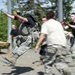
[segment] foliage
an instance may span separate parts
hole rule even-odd
[[[28,0],[24,2],[23,3],[23,5],[21,4],[22,5],[21,10],[22,11],[26,11],[24,12],[33,10],[33,12],[38,21],[41,22],[41,19],[45,14],[48,10],[52,10],[55,11],[56,14],[58,10],[57,11],[58,4],[58,0],[36,0],[36,3],[35,0]],[[74,0],[63,0],[63,16],[65,19],[69,19],[69,15],[72,9],[71,3],[72,4]],[[44,7],[42,7],[42,5],[46,4],[50,3],[51,3],[51,6],[47,6],[47,5]],[[19,0],[19,2],[18,3],[20,7],[20,2],[21,0]],[[22,0],[23,1],[25,1],[23,0]],[[16,2],[15,1],[15,3],[16,3]]]
[[[2,9],[0,12],[0,41],[7,41],[7,19],[2,13]]]
[[[41,19],[44,15],[45,17],[46,12],[49,10],[53,10],[57,12],[57,5],[58,7],[57,1],[59,0],[42,0],[44,1],[40,0],[36,0],[36,3],[35,1],[34,3],[35,0],[26,0],[28,1],[25,0],[12,0],[12,14],[14,10],[19,10],[23,13],[26,14],[28,12],[32,12],[30,13],[34,15],[34,16],[41,25]],[[0,10],[0,41],[6,41],[7,39],[7,34],[8,30],[7,25],[7,18],[2,14],[2,10]],[[64,3],[63,8],[64,13],[63,11],[64,15],[63,13],[65,19],[69,19],[69,15],[72,8],[71,4],[72,4],[74,0],[63,0],[63,5]],[[12,24],[14,24],[18,26],[19,26],[19,23],[16,21],[12,20]],[[47,4],[50,2],[51,4],[51,6],[47,6],[47,5],[43,7],[42,6],[42,5]],[[21,5],[20,7],[20,3],[17,4],[17,2],[19,1],[24,1],[26,2],[22,2]],[[17,5],[18,5],[19,8],[17,8]]]
[[[73,7],[71,5],[75,0],[63,0],[63,18],[69,20],[69,16]],[[57,13],[57,9],[58,3],[57,1],[59,0],[48,0],[51,1],[52,6],[51,9],[56,10]],[[55,2],[55,6],[53,5]]]
[[[64,15],[63,13],[65,19],[69,20],[69,18],[71,11],[73,7],[70,5],[74,2],[72,1],[75,1],[75,0],[67,0],[63,2],[64,6],[63,4],[63,11]]]

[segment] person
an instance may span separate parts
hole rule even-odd
[[[37,52],[40,46],[40,45],[45,38],[48,38],[46,40],[47,44],[47,48],[45,58],[45,65],[44,63],[45,67],[45,75],[52,75],[51,69],[55,62],[60,62],[61,60],[61,58],[63,55],[66,55],[66,53],[64,54],[64,50],[66,52],[66,38],[64,32],[64,30],[61,24],[59,23],[61,22],[56,21],[54,18],[55,15],[53,11],[48,11],[46,15],[47,21],[42,24],[40,37],[39,37],[38,41],[34,50],[36,51],[34,52]],[[59,61],[56,60],[59,59]]]
[[[46,40],[45,38],[40,49],[39,53],[40,55],[40,59],[42,62],[41,64],[43,64],[43,59],[44,59],[46,51],[45,53],[45,51],[47,46],[46,41]],[[42,16],[42,23],[46,22],[47,20],[48,19],[44,16],[43,18]]]
[[[47,20],[45,16],[43,17],[42,18],[42,23],[46,22]]]
[[[38,65],[39,66],[43,64],[43,62],[45,55],[46,51],[45,53],[46,47],[46,43],[45,38],[44,40],[41,47],[39,51],[40,57],[40,61],[37,61],[39,62]],[[41,20],[42,20],[42,23],[46,22],[47,20],[45,16],[43,16]],[[33,62],[33,64],[36,63],[36,62]],[[39,34],[40,36],[40,31]],[[39,39],[39,36],[38,37]],[[37,42],[37,41],[36,40],[36,42]]]
[[[68,22],[65,23],[68,25],[66,29],[71,28],[73,36],[75,36],[75,13],[71,13],[70,17],[72,21],[70,23]]]
[[[7,41],[9,41],[10,38],[13,37],[13,47],[15,48],[17,44],[16,45],[17,37],[19,34],[19,29],[14,25],[10,26],[12,27],[12,29],[10,33],[9,37]]]
[[[72,36],[73,36],[71,31],[68,31],[67,27],[68,29],[68,26],[67,26],[65,21],[61,21],[60,23],[61,23],[64,29],[65,34],[67,41],[67,45],[66,49],[69,54],[71,54],[71,50],[70,49],[71,45],[70,40]]]
[[[70,24],[69,22],[66,22],[67,26],[67,30],[68,29],[70,28],[72,31],[72,35],[73,35],[70,39],[70,48],[72,53],[72,57],[75,58],[75,42],[74,44],[75,40],[75,13],[71,13],[70,16],[71,20]]]
[[[3,59],[4,59],[10,63],[10,65],[13,65],[14,66],[18,58],[22,55],[28,50],[29,50],[30,46],[32,42],[32,38],[31,33],[29,33],[23,36],[26,37],[24,39],[25,41],[20,44],[20,46],[15,48],[12,52],[10,57],[3,57]],[[14,15],[6,14],[8,13],[4,12],[4,15],[18,21],[22,23],[21,24],[28,26],[30,28],[33,28],[35,24],[35,20],[29,16],[25,17],[26,16],[23,17],[18,13],[14,11]],[[27,29],[29,30],[31,29]],[[31,30],[31,32],[32,32],[32,31]]]

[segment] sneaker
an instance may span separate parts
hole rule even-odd
[[[9,65],[12,66],[10,65],[15,65],[16,61],[16,58],[12,57],[2,57],[2,58],[10,63]]]
[[[1,62],[3,66],[8,66],[8,67],[12,66],[12,68],[15,67],[15,64],[9,62],[5,60],[0,60],[0,62]]]

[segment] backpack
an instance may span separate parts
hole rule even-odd
[[[22,22],[19,27],[19,34],[25,36],[29,35],[29,33],[27,25],[23,22]]]
[[[34,25],[33,26],[29,26],[28,23],[22,22],[19,27],[19,33],[24,36],[30,35],[29,34],[33,31],[39,31],[40,30],[40,26],[38,22],[36,20],[32,15],[28,14],[28,17],[32,19],[34,23]]]

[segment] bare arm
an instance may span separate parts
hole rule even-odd
[[[12,35],[9,35],[7,42],[11,39]]]
[[[12,15],[6,13],[6,12],[2,13],[6,16],[11,18],[12,19],[16,18]]]
[[[68,24],[69,27],[74,28],[75,28],[75,26],[70,24]]]
[[[19,15],[14,11],[14,16],[15,16],[19,19],[25,22],[28,22],[27,18],[23,17]]]
[[[72,28],[75,28],[75,26],[70,24],[69,22],[66,22],[67,25]]]
[[[37,43],[35,49],[35,53],[37,51],[40,45],[45,38],[46,35],[42,33],[41,33]]]

